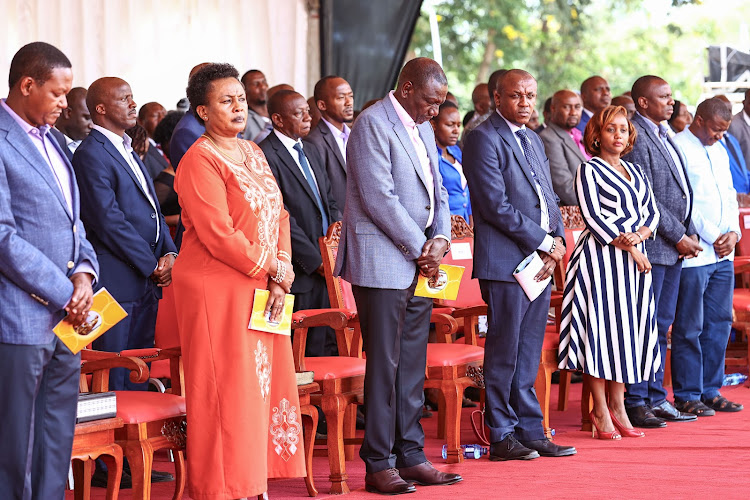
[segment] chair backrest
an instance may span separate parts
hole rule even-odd
[[[739,221],[742,237],[736,246],[736,255],[746,256],[750,256],[750,207],[739,207]]]
[[[579,206],[561,206],[560,208],[562,215],[565,228],[565,233],[566,253],[563,257],[563,265],[556,267],[554,273],[553,277],[557,290],[562,291],[565,283],[565,272],[570,258],[578,238],[585,228],[585,224]]]
[[[352,290],[351,284],[339,277],[333,275],[340,240],[342,225],[341,221],[337,221],[330,226],[326,235],[319,238],[319,243],[330,303],[332,308],[353,311],[357,309]],[[362,345],[361,331],[358,322],[356,326],[336,331],[339,354],[357,357],[361,357]]]
[[[180,347],[180,340],[177,327],[177,318],[174,294],[174,290],[171,285],[162,289],[162,298],[159,302],[155,331],[155,346],[161,348]]]
[[[451,249],[443,259],[441,263],[452,265],[461,266],[465,268],[460,285],[457,299],[442,301],[441,305],[458,308],[479,305],[484,303],[481,293],[478,280],[472,278],[473,262],[474,233],[466,221],[459,215],[451,215]]]

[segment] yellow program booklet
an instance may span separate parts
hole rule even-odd
[[[269,321],[267,315],[263,314],[270,294],[269,290],[257,289],[255,291],[250,322],[248,329],[249,329],[290,336],[291,334],[291,325],[294,302],[294,296],[290,294],[285,295],[285,304],[283,315],[280,322],[273,322]]]
[[[128,315],[126,312],[104,287],[94,294],[92,306],[85,321],[79,327],[75,328],[63,319],[54,327],[53,331],[68,348],[75,354],[99,337]]]
[[[465,269],[463,266],[458,266],[441,264],[437,273],[431,278],[427,278],[421,275],[419,276],[415,292],[415,296],[437,299],[456,300],[458,293],[461,279]]]

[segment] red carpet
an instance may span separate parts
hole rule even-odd
[[[747,409],[738,413],[722,413],[690,423],[670,424],[666,429],[646,430],[646,438],[615,441],[592,440],[591,434],[580,431],[580,384],[573,384],[568,412],[553,411],[551,417],[552,426],[556,429],[556,442],[578,448],[577,456],[560,458],[541,458],[526,462],[490,462],[486,457],[451,466],[445,465],[440,455],[442,443],[435,438],[437,416],[422,421],[427,437],[425,450],[430,461],[443,470],[460,473],[465,480],[455,485],[442,487],[418,487],[417,492],[403,497],[411,499],[485,498],[616,499],[665,498],[746,499],[750,497],[750,389],[740,386],[723,389],[722,394],[731,400],[743,403]],[[271,499],[307,497],[303,478],[270,481],[269,494]],[[382,498],[364,491],[364,466],[360,459],[346,463],[351,492],[346,499]],[[326,457],[314,457],[315,483],[320,492],[317,498],[334,498],[328,494],[328,463]],[[171,499],[173,482],[153,486],[152,500]],[[465,443],[476,442],[468,419],[469,410],[465,408],[462,435]],[[159,470],[171,470],[173,466],[160,455],[154,465]],[[94,488],[92,498],[104,499],[104,490]],[[122,490],[120,499],[128,500],[133,498],[129,490]],[[556,385],[553,385],[553,408],[556,408]],[[68,492],[65,499],[73,499],[73,492]]]

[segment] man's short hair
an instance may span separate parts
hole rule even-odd
[[[11,62],[9,74],[9,88],[13,87],[24,77],[30,77],[41,86],[49,79],[54,69],[59,68],[72,68],[70,60],[58,49],[52,45],[44,42],[32,42],[22,47],[14,56]]]
[[[299,96],[304,98],[302,95],[293,90],[283,89],[276,92],[268,99],[267,106],[267,110],[270,117],[274,114],[281,114],[285,109],[285,105],[287,98],[291,98],[293,96]]]
[[[326,96],[326,90],[328,82],[337,79],[342,78],[336,75],[329,75],[322,78],[316,83],[314,88],[313,97],[316,102],[319,100],[325,100]]]
[[[258,69],[250,69],[244,73],[240,79],[241,83],[245,84],[245,80],[250,74],[257,73],[261,73],[262,75],[262,71]]]
[[[500,69],[493,72],[490,76],[488,82],[488,92],[490,99],[491,103],[494,103],[494,93],[497,89],[498,82],[503,75],[509,71],[506,69]],[[494,106],[494,104],[491,105]]]
[[[402,69],[398,79],[398,83],[399,87],[407,81],[411,81],[414,86],[418,87],[423,86],[433,81],[443,86],[447,86],[448,83],[446,75],[440,65],[434,60],[427,58],[421,57],[410,60],[406,63]]]
[[[704,120],[708,120],[718,118],[724,121],[731,121],[732,117],[731,110],[731,106],[727,106],[726,102],[716,97],[712,97],[701,102],[696,109],[696,117],[700,116]]]
[[[534,80],[536,81],[534,77],[528,72],[524,70],[520,69],[512,69],[504,72],[497,81],[496,86],[497,84],[497,90],[501,89],[504,82],[509,76],[516,75],[520,77],[525,80],[528,79]]]
[[[648,90],[651,85],[656,82],[665,82],[663,78],[653,75],[645,75],[638,78],[634,83],[631,90],[631,96],[637,109],[640,109],[639,102],[639,97],[645,97]]]

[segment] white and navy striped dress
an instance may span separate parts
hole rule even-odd
[[[598,378],[631,384],[651,378],[660,366],[659,348],[651,274],[639,272],[631,254],[608,244],[622,232],[633,232],[645,225],[655,232],[659,219],[659,213],[648,181],[640,168],[621,159],[621,163],[631,176],[629,181],[601,158],[596,157],[579,167],[576,178],[576,191],[586,227],[578,239],[567,268],[563,302],[559,349],[559,368],[577,370]],[[645,254],[645,245],[641,242],[637,247]]]

